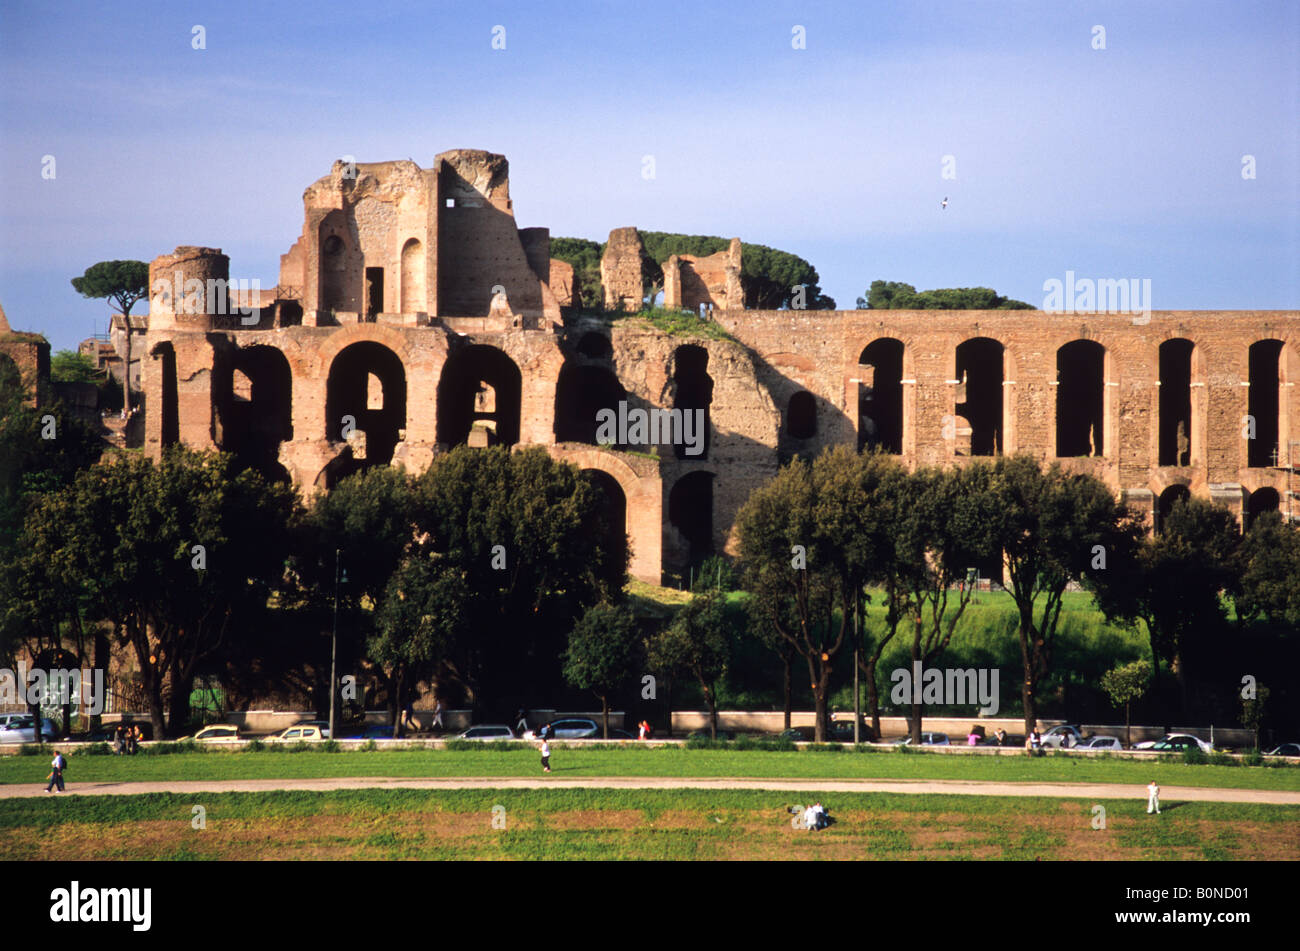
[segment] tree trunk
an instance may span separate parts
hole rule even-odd
[[[93,642],[94,662],[94,669],[103,671],[102,677],[105,695],[97,698],[99,704],[106,707],[109,678],[109,671],[111,656],[108,637],[101,628],[96,627]],[[102,714],[96,714],[91,717],[90,730],[94,731],[100,728],[102,721]]]
[[[129,424],[131,414],[131,392],[130,378],[132,351],[132,338],[129,314],[124,314],[125,334],[125,354],[123,380],[124,414]],[[125,439],[125,428],[122,433]]]
[[[792,717],[792,660],[788,652],[782,655],[784,664],[783,694],[784,698],[784,730],[789,731],[791,727]]]
[[[718,719],[716,705],[716,698],[713,690],[708,685],[703,685],[703,691],[709,707],[710,715],[710,722],[711,738],[717,740]]]
[[[1126,701],[1125,705],[1126,715],[1126,734],[1125,743],[1130,749],[1132,748],[1131,739],[1131,721],[1130,712],[1131,702]]]
[[[602,708],[603,728],[603,739],[608,740],[609,736],[609,713],[607,695],[601,695]]]
[[[872,657],[866,664],[868,707],[871,717],[872,741],[879,741],[881,733],[879,710],[879,697],[875,674],[878,658]]]

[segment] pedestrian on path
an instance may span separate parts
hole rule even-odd
[[[549,762],[551,752],[548,740],[543,739],[540,747],[541,757],[541,762],[545,772],[550,774],[551,770]]]
[[[1159,796],[1160,788],[1154,780],[1147,786],[1148,798],[1148,803],[1147,814],[1160,814],[1159,801]]]
[[[649,739],[651,732],[651,728],[647,720],[643,719],[639,724],[639,739],[643,741]]]
[[[443,707],[440,697],[435,696],[435,705],[433,711],[433,715],[431,729],[435,729],[439,735],[443,732],[444,728],[442,717]]]
[[[66,768],[66,760],[61,752],[56,752],[55,756],[51,763],[52,770],[48,778],[49,782],[46,788],[47,793],[52,791],[54,786],[57,784],[59,792],[63,792],[65,788],[63,772]]]

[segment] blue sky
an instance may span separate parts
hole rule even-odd
[[[366,162],[410,157],[426,168],[440,150],[478,147],[508,155],[517,222],[599,240],[619,226],[736,236],[801,254],[819,269],[824,290],[849,309],[873,279],[902,280],[920,287],[983,285],[1040,305],[1045,280],[1077,276],[1151,279],[1154,309],[1295,309],[1300,300],[1300,2],[952,2],[534,3],[330,4],[131,4],[125,12],[74,2],[54,11],[6,1],[0,16],[0,298],[15,328],[42,331],[59,350],[106,326],[107,305],[77,296],[68,281],[99,259],[155,257],[179,244],[218,246],[231,256],[231,276],[275,285],[279,259],[302,229],[301,192],[344,153]],[[1242,156],[1255,156],[1256,179],[1242,179]],[[206,29],[206,50],[192,49],[192,26]],[[941,178],[944,155],[954,156],[956,179]],[[793,27],[805,27],[806,49],[792,49]],[[55,156],[55,179],[41,178],[45,155]],[[505,27],[505,50],[491,49],[496,25]],[[1096,25],[1105,27],[1105,50],[1092,48]],[[655,178],[641,177],[646,155],[654,156]]]

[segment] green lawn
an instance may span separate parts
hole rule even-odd
[[[1176,757],[1158,762],[1115,759],[1086,759],[1065,754],[1044,756],[978,756],[889,752],[765,751],[595,746],[583,748],[555,747],[552,762],[555,776],[576,778],[608,776],[685,777],[952,779],[1018,782],[1047,781],[1131,783],[1143,787],[1154,777],[1163,785],[1300,790],[1300,769],[1186,764]],[[470,750],[429,750],[329,752],[248,752],[216,751],[128,756],[70,754],[67,777],[74,791],[78,782],[244,779],[249,778],[528,776],[541,774],[537,751],[526,745],[503,749],[488,745]],[[0,783],[42,783],[48,772],[47,756],[8,756],[0,758]]]
[[[1300,807],[1168,802],[1162,816],[1146,816],[1142,800],[1106,804],[1105,828],[1097,828],[1094,804],[1085,799],[1011,798],[931,795],[831,794],[820,796],[836,823],[816,833],[793,829],[786,808],[798,801],[788,794],[747,791],[657,790],[367,790],[359,791],[47,798],[0,801],[0,860],[143,859],[875,859],[1165,859],[1300,859]]]

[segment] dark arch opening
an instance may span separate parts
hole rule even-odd
[[[1191,367],[1194,344],[1186,339],[1172,339],[1161,343],[1159,350],[1159,373],[1158,466],[1189,466],[1191,462],[1192,438]]]
[[[1190,490],[1185,485],[1172,485],[1163,491],[1158,500],[1156,516],[1156,522],[1154,528],[1157,534],[1163,533],[1165,522],[1175,505],[1180,501],[1185,502],[1191,498]]]
[[[1093,341],[1076,339],[1057,349],[1056,437],[1058,457],[1104,456],[1104,437],[1105,347]]]
[[[679,531],[686,541],[687,549],[684,553],[688,566],[696,567],[713,553],[713,474],[705,472],[693,472],[682,477],[674,484],[669,496],[669,522]]]
[[[798,391],[791,396],[788,402],[786,418],[788,435],[795,439],[809,439],[817,434],[817,413],[815,397],[807,391]]]
[[[583,335],[577,346],[578,352],[590,358],[597,359],[609,359],[612,355],[612,346],[608,337],[598,332],[593,331]]]
[[[960,390],[955,412],[969,421],[971,429],[971,456],[988,456],[1000,454],[1003,450],[1003,408],[1004,348],[1001,343],[990,338],[974,338],[961,343],[956,349],[956,374],[964,393]]]
[[[627,532],[627,503],[625,494],[617,479],[602,470],[589,469],[584,470],[596,487],[601,498],[600,511],[607,529],[608,548],[614,563],[626,565],[628,545]]]
[[[270,481],[289,481],[288,473],[278,461],[280,443],[292,439],[292,375],[287,359],[278,348],[267,346],[252,346],[235,351],[229,360],[219,360],[214,369],[213,398],[219,424],[218,447],[235,455],[240,468],[254,468]]]
[[[344,440],[345,417],[352,417],[353,429],[365,433],[364,459],[355,452],[350,463],[342,463],[331,471],[331,484],[356,471],[390,463],[396,445],[405,436],[407,387],[404,368],[399,357],[387,347],[373,341],[363,341],[345,347],[333,360],[327,379],[326,412],[326,437],[334,441]]]
[[[1280,512],[1280,497],[1278,491],[1271,487],[1263,487],[1250,494],[1247,503],[1244,527],[1248,530],[1259,516],[1269,512]]]
[[[870,378],[858,384],[858,449],[877,448],[889,454],[901,454],[903,439],[903,391],[902,382],[904,347],[901,341],[893,338],[882,338],[872,342],[861,353],[858,362],[861,367],[871,367]]]
[[[482,444],[510,446],[519,442],[522,386],[521,372],[513,360],[502,351],[489,345],[472,345],[449,356],[438,386],[437,440],[449,447],[470,442],[471,430],[478,426]]]
[[[161,448],[166,448],[179,443],[178,378],[175,352],[171,342],[164,342],[157,345],[152,352],[152,357],[160,363],[161,378],[160,437]]]
[[[620,401],[626,401],[626,391],[611,370],[598,366],[564,364],[557,381],[554,430],[557,441],[597,444],[598,412],[603,409],[612,410],[617,418]]]
[[[1277,340],[1263,340],[1252,344],[1248,353],[1248,412],[1255,422],[1254,438],[1248,441],[1248,466],[1254,468],[1278,465],[1277,455],[1279,447],[1280,423],[1280,393],[1282,342]]]
[[[701,411],[703,439],[701,453],[694,455],[689,454],[684,439],[673,445],[677,459],[698,461],[707,460],[711,439],[710,408],[712,399],[713,381],[707,372],[708,352],[705,348],[695,345],[684,345],[677,348],[674,353],[675,409],[686,411]]]

